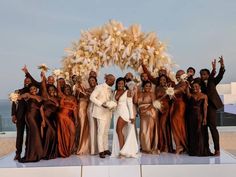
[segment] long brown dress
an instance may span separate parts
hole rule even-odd
[[[90,154],[90,142],[89,127],[89,123],[87,111],[89,102],[89,99],[87,95],[84,95],[80,94],[79,103],[78,108],[79,106],[78,117],[78,121],[79,135],[79,139],[77,153],[75,154],[81,155]]]
[[[160,99],[162,106],[161,110],[158,111],[159,123],[159,132],[158,130],[159,136],[159,141],[158,146],[161,152],[173,152],[173,148],[171,132],[170,119],[170,100],[168,96],[165,96],[166,90],[166,88],[161,86],[157,86],[159,87],[156,87],[156,99],[158,100]]]
[[[60,110],[58,114],[57,123],[58,144],[58,148],[59,154],[61,157],[69,157],[71,154],[73,149],[75,137],[75,128],[74,119],[73,114],[74,116],[74,112],[77,108],[77,105],[75,100],[69,99],[67,97],[63,96],[60,101]]]
[[[25,162],[36,162],[40,160],[43,156],[43,149],[41,135],[41,129],[40,131],[41,126],[42,118],[41,120],[40,108],[42,104],[42,103],[37,101],[37,100],[30,98],[27,102],[28,104],[26,117],[27,133],[26,140],[26,144],[25,157],[20,161]]]
[[[176,153],[180,153],[186,150],[187,150],[187,141],[186,126],[185,122],[186,102],[186,96],[185,91],[187,87],[187,83],[182,81],[175,86],[175,90],[178,91],[175,95],[174,101],[173,101],[170,112],[171,126],[172,131],[174,140],[176,147]]]
[[[189,109],[187,117],[188,127],[189,153],[189,155],[194,156],[209,156],[210,154],[210,150],[208,144],[208,133],[207,126],[202,124],[204,115],[204,103],[205,99],[203,98],[199,99],[199,100],[191,96],[189,101],[189,105],[188,107]]]
[[[44,150],[43,157],[45,159],[53,159],[57,157],[58,156],[57,137],[57,126],[56,122],[59,106],[56,99],[58,99],[56,97],[50,99],[50,98],[47,92],[46,84],[46,80],[45,78],[42,82],[42,94],[45,101],[43,101],[43,107],[44,111],[45,121],[46,124],[44,129],[43,144],[43,152]],[[52,100],[55,99],[55,101]]]
[[[157,114],[156,110],[153,106],[153,104],[152,104],[154,100],[152,95],[153,93],[152,92],[148,93],[140,92],[140,93],[138,96],[137,105],[138,103],[140,118],[140,141],[141,151],[145,153],[151,153],[155,154],[159,153],[158,146],[158,127]]]
[[[57,157],[58,156],[57,139],[57,128],[56,121],[58,109],[58,106],[52,101],[48,99],[49,100],[44,101],[43,103],[45,119],[46,125],[44,129],[43,146],[43,152],[44,150],[43,157],[45,159],[53,159]]]

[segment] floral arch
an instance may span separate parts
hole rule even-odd
[[[170,71],[173,67],[175,65],[168,55],[166,51],[166,46],[158,38],[154,32],[146,33],[142,32],[140,25],[134,24],[127,28],[123,26],[122,22],[111,20],[102,26],[85,31],[81,31],[81,36],[79,40],[72,43],[72,45],[70,48],[66,48],[67,55],[63,59],[63,72],[70,76],[73,75],[77,75],[81,77],[87,76],[91,70],[95,71],[99,71],[101,67],[112,65],[116,65],[122,69],[131,68],[136,72],[140,71],[140,64],[142,63],[146,65],[149,69],[153,75],[157,75],[159,69],[164,66]]]

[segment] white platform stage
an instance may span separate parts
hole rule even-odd
[[[221,157],[191,157],[185,154],[179,155],[165,153],[158,156],[156,155],[150,155],[142,154],[139,158],[135,159],[134,158],[124,159],[111,158],[101,159],[97,156],[73,156],[64,159],[60,158],[53,160],[45,160],[35,163],[24,163],[26,164],[19,163],[13,160],[15,154],[11,154],[0,159],[0,177],[43,177],[114,177],[184,177],[208,177],[212,176],[217,177],[236,177],[236,160],[234,156],[225,151],[221,151]]]

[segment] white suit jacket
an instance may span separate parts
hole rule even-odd
[[[112,96],[112,88],[105,83],[97,86],[96,87],[92,93],[90,97],[90,101],[94,103],[94,105],[92,113],[92,117],[99,119],[106,120],[111,118],[112,116],[112,111],[111,111],[108,109],[102,107],[102,104],[106,102],[111,100]]]

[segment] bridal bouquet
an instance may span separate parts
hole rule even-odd
[[[19,98],[20,94],[14,92],[9,94],[9,98],[11,102],[17,103],[17,102]]]
[[[180,76],[180,80],[183,81],[187,81],[188,77],[188,75],[187,74],[183,74]]]
[[[162,104],[159,100],[155,100],[153,103],[153,105],[156,109],[161,110],[162,106]]]
[[[111,100],[112,101],[108,101],[104,104],[111,110],[112,110],[116,108],[117,107],[117,103],[115,101]]]
[[[166,90],[166,94],[171,98],[173,98],[175,93],[174,88],[172,87],[168,87]]]
[[[48,71],[49,69],[46,64],[42,64],[38,66],[38,70],[39,68],[43,73],[44,71],[44,73]]]
[[[126,84],[129,90],[132,90],[130,91],[134,90],[134,88],[136,85],[137,84],[133,81],[129,81],[131,82],[127,82],[127,84]]]

